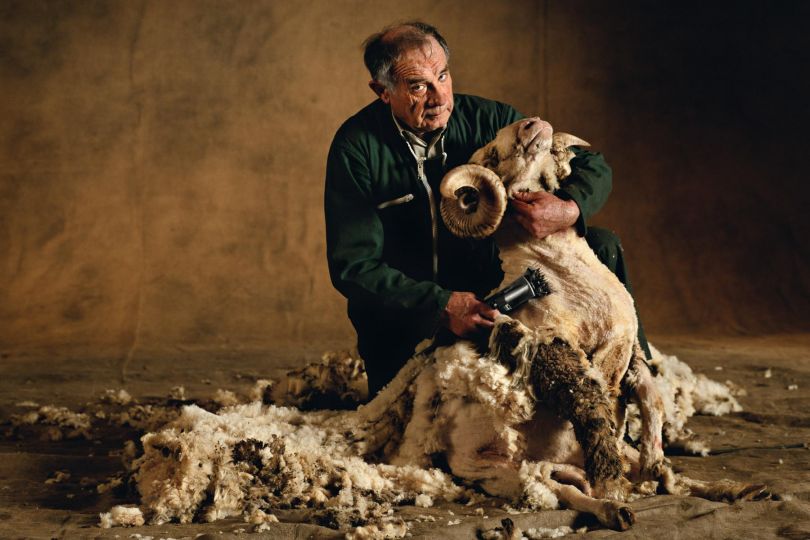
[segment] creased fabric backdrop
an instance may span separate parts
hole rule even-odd
[[[617,230],[623,240],[644,322],[650,334],[792,332],[810,329],[807,131],[810,3],[719,2],[459,1],[350,1],[5,1],[0,4],[0,350],[4,354],[59,354],[122,358],[145,354],[187,354],[197,351],[263,351],[314,343],[353,343],[343,299],[331,288],[324,259],[322,192],[325,158],[334,131],[348,117],[372,99],[359,45],[366,36],[393,21],[420,18],[437,25],[450,43],[455,90],[502,100],[586,139],[605,154],[615,173],[614,195],[594,223]]]

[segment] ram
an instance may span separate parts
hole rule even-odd
[[[554,134],[550,123],[531,117],[501,129],[494,140],[473,154],[468,165],[458,167],[446,175],[440,187],[442,216],[449,229],[458,236],[477,238],[494,235],[500,251],[506,283],[512,282],[529,268],[539,272],[551,294],[533,300],[515,312],[514,319],[500,318],[490,340],[490,354],[512,371],[513,384],[524,387],[537,404],[534,416],[523,430],[518,454],[511,451],[502,434],[478,449],[463,446],[465,454],[453,452],[454,473],[464,476],[479,467],[477,454],[485,447],[488,459],[494,452],[513,467],[525,460],[563,464],[585,468],[580,482],[586,493],[574,493],[570,487],[545,478],[544,482],[565,505],[594,513],[606,524],[623,529],[633,523],[632,511],[618,503],[628,497],[630,487],[624,479],[625,461],[629,461],[633,481],[655,480],[669,493],[689,493],[707,498],[729,500],[763,494],[763,487],[730,482],[705,483],[674,474],[665,462],[663,450],[664,403],[637,341],[637,319],[630,294],[572,227],[538,240],[506,213],[508,199],[517,192],[553,192],[571,171],[569,161],[574,155],[569,147],[588,145],[585,141],[565,133]],[[640,453],[623,443],[626,400],[635,400],[642,418]],[[514,475],[507,470],[499,477],[489,478],[484,485],[490,493],[515,496]],[[603,500],[590,499],[588,492]]]

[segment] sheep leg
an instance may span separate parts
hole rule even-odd
[[[577,488],[586,495],[592,496],[592,490],[586,474],[584,470],[574,465],[566,464],[553,464],[551,470],[551,478],[559,483],[573,486]]]
[[[679,474],[675,476],[675,481],[678,486],[687,490],[691,495],[715,501],[726,502],[732,502],[738,500],[742,500],[747,501],[769,499],[772,495],[764,484],[749,484],[726,479],[714,481],[703,481],[694,479]]]
[[[704,481],[691,478],[681,474],[676,474],[666,462],[662,462],[659,469],[660,475],[657,479],[659,483],[659,491],[670,494],[684,496],[692,495],[710,500],[724,502],[732,502],[736,500],[760,500],[770,498],[771,494],[763,484],[749,484],[725,479],[714,481]],[[625,444],[623,450],[624,455],[630,466],[630,473],[631,477],[641,476],[645,479],[641,474],[641,456],[639,451],[629,445]]]
[[[552,479],[545,479],[544,482],[555,495],[562,506],[582,512],[586,512],[594,515],[602,525],[615,530],[623,531],[629,529],[635,522],[635,517],[633,511],[628,505],[610,499],[596,499],[585,494],[574,486],[560,483]]]
[[[666,460],[662,460],[656,468],[654,478],[651,478],[647,472],[642,473],[642,461],[640,451],[628,444],[622,442],[622,452],[626,462],[629,466],[628,476],[636,483],[636,489],[638,489],[644,494],[651,495],[655,494],[656,486],[663,492],[668,494],[685,496],[689,495],[689,490],[684,486],[678,484],[678,477],[674,472]],[[647,480],[658,481],[651,486],[644,486],[640,484]]]
[[[627,371],[622,381],[622,391],[623,395],[630,397],[637,403],[641,414],[642,424],[642,430],[639,443],[640,452],[639,463],[640,468],[639,475],[642,480],[654,479],[659,481],[664,474],[664,456],[662,440],[663,434],[663,402],[659,390],[645,361],[643,352],[637,340],[633,354]]]
[[[614,418],[615,412],[607,391],[599,378],[593,374],[574,349],[558,338],[548,344],[539,344],[532,361],[530,378],[537,398],[556,414],[572,423],[575,435],[585,454],[585,470],[595,493],[612,498],[623,499],[626,485],[622,482],[623,466]]]
[[[507,317],[498,318],[490,339],[490,352],[499,361],[512,369],[515,383],[521,385],[528,383],[529,392],[556,414],[573,424],[575,435],[585,454],[585,471],[595,493],[617,499],[623,499],[626,492],[626,483],[622,481],[623,468],[614,418],[615,411],[609,398],[609,394],[598,376],[592,372],[586,360],[565,342],[556,338],[552,343],[535,345],[528,329],[518,321]]]

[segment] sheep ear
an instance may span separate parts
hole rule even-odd
[[[561,132],[557,132],[559,133],[554,133],[553,138],[554,145],[558,147],[567,148],[573,146],[592,146],[588,142],[574,135],[567,133]]]

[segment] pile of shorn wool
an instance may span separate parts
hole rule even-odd
[[[214,414],[194,405],[184,406],[178,418],[160,430],[143,436],[144,454],[133,463],[133,472],[141,498],[141,508],[150,523],[207,521],[259,512],[272,513],[274,509],[309,508],[315,522],[333,528],[381,537],[397,537],[407,533],[407,523],[393,516],[392,506],[408,504],[430,506],[439,501],[467,502],[484,497],[467,486],[458,485],[450,475],[439,469],[379,462],[386,456],[386,445],[399,444],[415,390],[412,383],[426,363],[437,358],[415,357],[375,401],[354,411],[308,411],[258,401],[226,407]],[[668,440],[699,453],[707,449],[683,427],[687,418],[696,412],[719,415],[740,408],[729,388],[695,373],[675,357],[663,355],[655,349],[652,364],[665,401]],[[358,384],[345,381],[347,376],[363,379],[362,369],[346,370],[347,356],[328,356],[317,367],[318,381],[334,381],[321,373],[331,365],[340,372],[338,388],[356,388]],[[296,388],[310,397],[313,389],[300,382],[302,370],[290,373],[297,382],[261,383],[254,397],[262,396],[268,401],[273,387]],[[304,406],[299,394],[287,394],[285,398]],[[630,435],[638,419],[630,415]],[[472,380],[480,380],[480,375],[470,374]],[[479,364],[467,362],[470,370]],[[525,505],[528,500],[510,502]]]
[[[267,530],[276,520],[273,511],[306,507],[313,521],[357,537],[400,537],[407,534],[409,523],[394,514],[396,504],[429,507],[444,501],[481,502],[485,496],[442,470],[404,458],[403,436],[415,395],[414,381],[428,363],[445,368],[435,370],[445,389],[485,399],[509,386],[504,368],[474,356],[472,349],[458,346],[438,349],[431,358],[420,356],[413,359],[375,401],[354,410],[301,410],[316,407],[346,407],[364,400],[365,374],[360,361],[353,355],[328,353],[321,362],[291,372],[279,381],[259,380],[248,398],[241,398],[231,391],[218,390],[213,399],[197,401],[172,396],[162,402],[140,403],[124,391],[105,393],[94,406],[82,413],[31,403],[18,404],[30,411],[13,417],[7,434],[23,438],[35,434],[52,441],[77,437],[94,439],[106,424],[124,426],[142,432],[143,453],[133,441],[127,441],[123,454],[127,472],[98,488],[125,483],[128,475],[140,494],[139,506],[117,506],[101,516],[100,526],[138,526],[148,523],[211,521],[239,514],[258,531]],[[729,387],[695,373],[678,359],[655,351],[651,364],[664,401],[666,442],[699,454],[708,450],[684,425],[692,414],[723,414],[741,409]],[[508,503],[533,507],[554,507],[554,502],[537,495]],[[419,426],[419,432],[439,431],[444,420],[436,417],[434,426]],[[514,414],[526,414],[525,403],[516,393]],[[637,411],[630,410],[629,435],[638,425]]]

